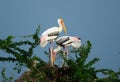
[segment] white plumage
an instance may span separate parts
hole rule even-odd
[[[60,51],[62,47],[63,47],[65,55],[67,56],[68,54],[68,52],[66,48],[67,46],[71,46],[75,48],[79,48],[81,45],[81,39],[77,37],[69,36],[61,36],[63,37],[59,37],[56,41],[56,43],[58,47],[56,48],[52,51],[54,56],[53,57],[53,64],[54,64],[56,57],[55,59],[57,52],[59,52]]]
[[[67,35],[67,33],[66,28],[64,22],[62,18],[60,18],[59,17],[58,22],[59,27],[52,27],[44,31],[40,37],[40,45],[41,47],[45,47],[46,46],[48,42],[53,42],[58,36],[62,31],[63,29]]]
[[[56,41],[56,44],[59,46],[63,47],[66,46],[70,46],[70,45],[75,48],[79,48],[81,45],[81,39],[77,37],[71,36],[61,36],[63,37],[59,37]]]
[[[64,31],[67,35],[67,31],[65,26],[64,21],[61,17],[60,19],[59,17],[58,22],[59,27],[54,26],[56,27],[52,27],[46,30],[41,34],[40,39],[40,45],[41,47],[45,47],[48,43],[49,41],[50,43],[50,58],[51,66],[53,66],[53,63],[54,59],[53,61],[54,55],[52,53],[52,43],[59,35],[62,31],[63,29]]]

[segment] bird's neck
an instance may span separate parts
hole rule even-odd
[[[60,51],[61,49],[61,47],[59,45],[55,50],[54,48],[54,52],[56,52],[56,53]]]
[[[60,22],[58,23],[59,27],[59,32],[62,32],[63,28],[61,23]]]

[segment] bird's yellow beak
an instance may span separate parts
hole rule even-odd
[[[65,26],[63,26],[63,29],[67,36],[67,30]]]
[[[62,25],[63,29],[67,36],[67,33],[68,35],[66,27],[63,21],[62,20]]]

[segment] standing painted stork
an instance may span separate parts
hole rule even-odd
[[[51,44],[58,36],[62,31],[63,29],[67,36],[67,32],[66,27],[64,23],[64,20],[62,18],[58,18],[58,23],[59,27],[54,26],[56,27],[52,27],[44,31],[40,37],[40,45],[41,47],[45,47],[49,41]]]
[[[77,37],[71,36],[62,36],[60,37],[56,40],[57,48],[52,50],[52,54],[53,58],[52,56],[53,59],[52,64],[54,64],[56,57],[57,52],[59,52],[63,47],[64,51],[65,58],[68,54],[67,46],[71,46],[75,48],[79,48],[81,45],[81,39]]]
[[[53,42],[59,35],[62,31],[63,29],[67,36],[67,32],[66,27],[64,23],[64,20],[62,18],[58,18],[57,22],[58,22],[59,27],[54,26],[56,27],[52,27],[44,31],[40,37],[40,45],[41,47],[45,47],[48,43],[49,41],[50,43],[50,49],[49,47],[50,50],[50,62],[54,61],[53,60],[51,57],[52,57],[52,53],[51,52],[52,48],[52,44]],[[52,63],[51,64],[52,66]]]

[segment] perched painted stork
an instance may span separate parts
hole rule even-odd
[[[65,58],[68,54],[67,46],[71,46],[75,48],[79,48],[81,45],[81,39],[77,37],[71,36],[62,36],[60,37],[56,40],[57,48],[52,50],[51,54],[52,52],[52,64],[54,64],[56,57],[57,52],[59,52],[63,47],[64,51]]]
[[[50,43],[50,49],[49,47],[50,54],[50,62],[54,61],[53,60],[51,57],[52,57],[52,52],[51,54],[52,49],[52,45],[53,41],[57,38],[62,31],[63,29],[67,36],[67,32],[66,27],[64,23],[64,20],[61,18],[60,18],[57,20],[59,27],[54,26],[56,27],[52,27],[44,31],[40,37],[40,45],[41,47],[45,47],[48,43],[49,41]],[[52,63],[51,65],[53,66]]]
[[[51,44],[58,36],[62,31],[63,29],[64,31],[67,35],[66,25],[65,27],[64,21],[61,17],[60,19],[59,17],[58,22],[59,27],[54,26],[56,27],[52,27],[44,31],[40,37],[40,45],[41,47],[45,47],[49,41]]]

